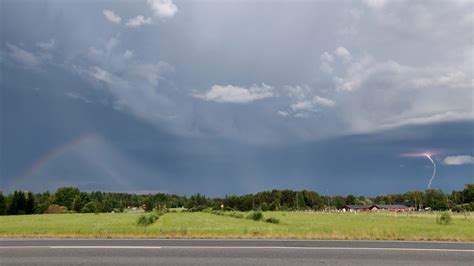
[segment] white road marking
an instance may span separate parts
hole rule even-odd
[[[159,246],[49,246],[49,248],[54,249],[160,249],[163,247]]]
[[[446,251],[450,252],[454,251],[465,252],[474,252],[474,250],[454,249],[431,249],[409,248],[381,248],[359,247],[295,247],[273,246],[163,246],[164,249],[289,249],[312,250],[371,250],[394,251]]]
[[[470,250],[466,249],[445,249],[413,248],[390,248],[352,247],[295,247],[273,246],[0,246],[0,249],[27,249],[38,248],[61,249],[277,249],[300,250],[343,250],[386,251],[410,251],[443,252],[470,252],[474,253],[473,249]]]
[[[115,238],[110,239],[104,238],[95,238],[94,241],[153,241],[161,241],[170,242],[174,241],[179,242],[192,242],[207,241],[211,242],[215,241],[236,242],[304,242],[348,242],[375,243],[423,243],[434,244],[438,243],[443,244],[451,244],[455,243],[466,244],[474,244],[474,241],[465,241],[461,242],[445,241],[417,240],[349,240],[334,239],[332,240],[308,239],[254,239],[250,238],[246,239],[201,239],[175,239],[171,238],[167,239],[133,238],[121,238],[119,239]],[[66,239],[60,238],[24,238],[20,239],[8,238],[0,238],[0,242],[8,242],[36,240],[43,241],[89,241],[92,239],[70,238]]]

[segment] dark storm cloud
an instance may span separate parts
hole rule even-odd
[[[23,188],[35,190],[52,189],[61,185],[77,185],[85,189],[140,191],[165,191],[188,194],[198,191],[213,195],[249,192],[274,188],[305,188],[334,193],[352,193],[395,192],[411,189],[423,189],[430,172],[428,161],[398,157],[403,153],[434,149],[441,151],[434,160],[457,162],[441,165],[434,187],[453,190],[472,180],[473,165],[456,163],[473,155],[472,69],[473,53],[469,31],[472,27],[471,2],[363,1],[348,2],[226,1],[219,2],[165,1],[117,2],[3,1],[2,6],[2,40],[0,52],[2,158],[0,164],[1,189],[9,190]]]

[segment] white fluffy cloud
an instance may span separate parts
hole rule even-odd
[[[312,100],[313,103],[324,106],[328,107],[332,107],[336,104],[335,103],[333,100],[326,98],[318,96],[314,96]]]
[[[210,90],[203,94],[194,95],[195,97],[209,101],[217,102],[222,103],[235,103],[242,104],[247,103],[266,98],[274,96],[273,87],[270,86],[264,83],[260,86],[255,85],[255,84],[248,88],[230,85],[223,86],[219,85],[214,85]]]
[[[345,63],[347,63],[351,61],[352,57],[351,53],[344,47],[340,46],[341,47],[336,48],[334,52],[334,54],[338,57]],[[327,53],[328,52],[324,53],[327,54]]]
[[[129,19],[126,24],[127,27],[135,28],[139,27],[143,25],[150,24],[152,23],[152,21],[151,17],[144,18],[146,17],[139,15],[134,18]]]
[[[285,117],[289,116],[289,113],[286,111],[279,110],[278,112],[277,110],[277,114],[283,117]]]
[[[162,18],[172,18],[178,10],[177,6],[171,1],[173,0],[149,0],[147,1],[154,14],[154,15],[159,17]]]
[[[88,55],[79,62],[80,66],[76,67],[77,72],[85,78],[89,80],[93,80],[97,88],[108,92],[112,98],[112,107],[118,110],[131,113],[136,117],[144,121],[154,124],[163,124],[172,120],[174,116],[175,104],[170,98],[170,93],[162,83],[166,82],[164,75],[174,69],[168,64],[162,61],[154,62],[146,62],[140,61],[133,56],[133,52],[121,49],[121,39],[117,36],[105,41],[101,47],[91,47]],[[81,63],[85,60],[86,64]]]
[[[461,165],[470,164],[474,164],[474,157],[473,157],[469,155],[460,155],[456,156],[450,156],[446,157],[443,161],[444,164],[449,165]]]
[[[121,22],[121,17],[110,10],[104,9],[103,12],[103,14],[107,20],[111,22],[116,24],[120,24]]]
[[[312,111],[313,109],[313,105],[311,101],[301,101],[290,105],[290,107],[294,112],[301,111]]]
[[[334,101],[327,98],[322,97],[318,96],[314,96],[312,99],[300,101],[290,105],[290,107],[293,112],[304,111],[309,111],[314,112],[312,111],[317,111],[317,106],[329,107],[333,107],[336,103]]]
[[[281,116],[288,116],[290,115],[294,117],[306,118],[310,116],[311,114],[319,111],[323,108],[328,108],[333,107],[336,105],[335,101],[315,94],[320,92],[311,87],[306,85],[301,86],[297,85],[295,86],[286,86],[285,88],[287,92],[288,99],[291,103],[286,110],[280,110],[276,113]]]
[[[321,55],[321,64],[326,63],[333,71],[321,70],[333,80],[338,99],[341,103],[340,115],[349,125],[351,131],[364,132],[410,125],[430,124],[432,123],[474,119],[472,108],[473,98],[472,93],[474,89],[473,76],[471,69],[472,55],[467,54],[465,62],[456,64],[411,66],[399,63],[393,60],[379,61],[367,54],[357,57],[352,56],[348,50],[338,47],[334,53],[340,62],[330,61],[331,55],[326,52]]]
[[[176,23],[186,23],[176,19],[170,27],[160,26],[160,36],[137,31],[120,42],[120,35],[115,35],[107,41],[102,33],[86,27],[77,36],[90,36],[71,48],[70,33],[55,33],[55,38],[62,47],[53,58],[58,65],[70,63],[62,61],[75,57],[74,64],[82,68],[82,74],[103,90],[109,92],[109,103],[114,103],[131,113],[153,123],[158,115],[176,114],[187,119],[190,130],[200,131],[199,123],[207,123],[211,129],[217,124],[215,117],[225,120],[234,114],[230,110],[245,109],[246,113],[239,113],[235,121],[256,119],[248,117],[251,110],[260,113],[261,127],[271,131],[273,126],[290,130],[305,128],[307,136],[322,136],[321,129],[307,124],[323,125],[328,135],[378,130],[414,124],[419,125],[473,118],[473,97],[472,48],[466,53],[463,46],[471,47],[472,42],[464,37],[472,26],[472,7],[453,10],[456,4],[418,2],[411,4],[401,0],[409,6],[405,9],[396,1],[369,1],[367,5],[334,3],[324,14],[303,16],[284,28],[293,40],[304,38],[305,42],[282,41],[281,27],[271,27],[266,21],[272,17],[260,19],[251,14],[229,11],[224,5],[211,10],[200,8],[200,13],[184,12],[183,16],[193,21],[190,35],[173,34]],[[144,1],[146,13],[133,13],[126,15],[117,9],[122,18],[110,10],[98,10],[98,18],[120,24],[119,28],[142,26],[175,16],[178,9],[173,1]],[[24,40],[25,44],[5,45],[1,56],[27,66],[46,65],[42,55],[53,51],[56,42],[49,33],[45,33],[46,39]],[[175,81],[165,74],[167,67],[159,61],[162,54],[155,50],[166,50],[166,58],[189,58],[190,53],[198,64],[190,64],[182,60],[173,60],[179,72]],[[310,88],[294,87],[292,91],[285,91],[284,84],[309,84]],[[260,103],[246,106],[215,104],[207,104],[203,101],[227,103]],[[249,86],[255,81],[268,81],[276,87],[269,89],[260,84]],[[248,24],[255,24],[255,31],[245,30],[238,21],[244,21]],[[300,15],[293,10],[277,10],[296,18]],[[304,123],[293,117],[309,117],[316,123]],[[354,34],[338,35],[338,29],[347,29]],[[225,56],[221,60],[209,57],[209,52]],[[327,42],[317,42],[317,36],[328,36]],[[205,88],[201,91],[190,91],[190,84],[196,84],[193,88]],[[285,117],[286,124],[279,118],[273,122],[275,116]],[[80,53],[90,46],[90,54]],[[308,8],[318,5],[307,2]],[[215,83],[208,84],[209,79],[215,79]],[[267,53],[258,53],[266,47]],[[170,43],[181,43],[171,47]],[[321,22],[321,27],[313,27]]]

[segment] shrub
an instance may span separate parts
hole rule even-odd
[[[159,219],[160,214],[159,213],[151,212],[153,213],[144,214],[140,215],[137,220],[137,225],[146,226],[147,226],[154,223],[155,221]]]
[[[220,210],[204,210],[204,212],[205,212],[216,215],[225,216],[241,219],[245,217],[244,214],[235,211],[229,212],[228,212]],[[249,219],[251,219],[250,217]]]
[[[280,223],[280,220],[276,218],[272,217],[268,217],[270,218],[265,219],[265,222],[269,223],[278,224]]]
[[[96,204],[93,202],[87,202],[89,203],[85,204],[83,208],[81,208],[80,212],[83,213],[89,213],[96,212],[97,208],[96,209]]]
[[[197,206],[190,208],[186,211],[191,212],[201,212],[206,210],[206,207],[202,206]]]
[[[137,220],[137,225],[146,226],[150,224],[151,224],[149,219],[147,215],[145,214],[143,214],[139,216]]]
[[[260,211],[252,211],[254,212],[250,212],[246,218],[249,219],[251,219],[255,221],[258,221],[263,219],[263,213]]]
[[[224,209],[224,211],[235,211],[235,209],[231,207],[227,206],[225,206]]]
[[[437,223],[441,225],[447,225],[451,223],[452,222],[452,218],[450,213],[448,212],[442,212],[440,216],[439,214],[436,219]]]

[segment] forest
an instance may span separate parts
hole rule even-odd
[[[185,208],[189,211],[200,211],[208,208],[229,210],[246,211],[254,210],[271,211],[311,210],[318,211],[339,209],[346,205],[362,204],[366,205],[375,204],[403,204],[407,206],[414,206],[418,209],[423,209],[428,207],[432,210],[474,211],[474,184],[466,184],[464,189],[458,191],[454,190],[450,193],[446,193],[440,190],[411,191],[398,194],[386,194],[373,197],[349,195],[343,196],[338,195],[334,196],[322,195],[314,191],[274,190],[242,195],[228,195],[222,198],[211,198],[199,193],[194,194],[189,197],[163,193],[145,194],[137,194],[95,191],[91,192],[84,192],[76,187],[62,187],[53,192],[35,193],[24,191],[14,191],[6,195],[0,192],[0,215],[12,215],[72,212],[81,213],[122,212],[127,209],[139,208],[149,212],[154,209],[175,208]]]

